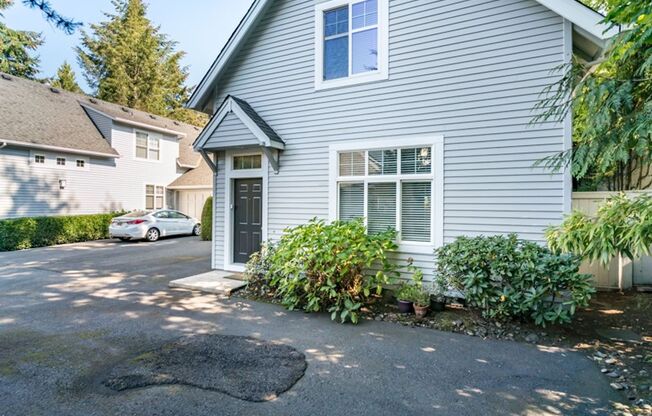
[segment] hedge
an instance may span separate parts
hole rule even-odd
[[[204,241],[208,241],[212,240],[212,213],[213,199],[212,197],[208,197],[205,202],[202,212],[201,223],[201,234],[200,238]]]
[[[0,220],[0,251],[9,251],[63,244],[103,239],[109,237],[108,230],[112,218],[124,214],[121,212],[89,215],[66,216],[34,217]]]

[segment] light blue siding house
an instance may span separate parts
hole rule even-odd
[[[612,31],[605,33],[598,13],[573,0],[450,0],[428,1],[394,0],[259,0],[255,2],[192,96],[188,106],[214,115],[194,144],[214,170],[214,268],[238,271],[262,241],[278,239],[286,227],[304,223],[314,217],[329,219],[364,217],[370,231],[394,227],[400,232],[400,258],[412,257],[428,276],[432,274],[433,249],[462,235],[517,233],[528,240],[542,241],[544,227],[559,222],[571,204],[571,179],[568,173],[552,174],[532,165],[541,158],[571,146],[571,123],[530,125],[532,110],[544,87],[558,80],[552,69],[570,61],[572,54],[589,62],[599,58]]]

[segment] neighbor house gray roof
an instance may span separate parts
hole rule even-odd
[[[117,122],[138,126],[146,129],[157,130],[179,137],[179,164],[185,168],[198,167],[201,156],[192,150],[192,144],[202,129],[198,127],[167,118],[86,96],[57,89],[41,83],[0,73],[0,110],[2,114],[0,125],[0,142],[6,141],[15,144],[23,144],[37,147],[67,149],[73,152],[78,152],[119,157],[118,152],[111,148],[108,138],[104,138],[84,109],[93,110]]]
[[[40,83],[0,73],[0,142],[6,142],[10,144],[23,144],[29,147],[48,148],[55,150],[69,150],[87,154],[109,157],[119,157],[118,153],[101,134],[76,100],[82,96],[58,90]]]
[[[189,170],[170,184],[168,186],[169,189],[197,188],[201,187],[208,188],[212,188],[212,183],[213,173],[207,163],[202,158],[197,168]]]

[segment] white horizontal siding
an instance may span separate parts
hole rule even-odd
[[[216,128],[212,136],[207,141],[205,147],[207,148],[239,146],[253,146],[258,145],[259,141],[234,113],[229,113],[220,123]]]
[[[113,123],[111,135],[113,148],[121,155],[115,159],[102,159],[90,158],[88,169],[76,170],[72,165],[68,170],[30,165],[29,150],[9,147],[0,150],[0,218],[34,216],[91,214],[122,210],[145,209],[145,183],[166,186],[179,177],[182,172],[178,168],[176,162],[179,155],[179,146],[176,138],[152,132],[151,135],[160,138],[160,161],[147,161],[135,159],[135,137],[133,128]],[[59,189],[59,179],[66,179],[66,189]],[[70,165],[74,163],[75,155],[66,155]],[[174,202],[171,197],[166,203],[171,207]]]
[[[446,0],[430,1],[390,0],[390,23],[389,80],[343,88],[314,91],[314,1],[280,0],[275,3],[230,65],[219,85],[218,103],[228,94],[247,100],[252,106],[286,142],[286,149],[281,155],[281,172],[269,176],[269,203],[268,236],[277,240],[285,227],[301,224],[314,217],[328,218],[328,145],[339,142],[422,135],[443,135],[445,144],[444,213],[444,237],[447,242],[461,235],[518,233],[525,238],[541,242],[543,228],[561,219],[564,205],[564,176],[547,172],[533,164],[540,158],[563,150],[563,127],[553,123],[531,126],[532,109],[544,87],[557,79],[550,71],[563,62],[564,38],[562,18],[532,0]],[[434,261],[432,254],[402,253],[401,258],[411,257],[430,274]],[[231,138],[219,136],[220,142]]]

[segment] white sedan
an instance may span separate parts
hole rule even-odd
[[[201,231],[201,226],[198,220],[176,211],[172,210],[163,209],[152,211],[135,211],[130,213],[113,219],[109,227],[109,234],[111,238],[117,238],[123,241],[135,239],[144,239],[151,242],[157,241],[161,237],[176,235],[199,235]]]

